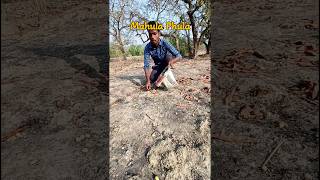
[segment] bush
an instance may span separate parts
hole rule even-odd
[[[110,58],[121,57],[122,55],[121,51],[119,50],[118,46],[114,45],[116,44],[111,44],[109,48]]]
[[[144,49],[142,45],[130,45],[130,47],[128,49],[129,54],[131,54],[133,56],[139,56],[143,55],[144,51]]]
[[[183,56],[187,56],[189,55],[188,48],[187,39],[185,38],[179,37],[179,48],[180,48],[179,50],[177,49],[181,54]],[[176,49],[177,47],[175,38],[169,38],[168,40]]]

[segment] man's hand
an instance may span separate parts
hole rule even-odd
[[[171,61],[169,61],[168,66],[170,66],[171,69],[174,69],[173,62]]]
[[[146,89],[148,92],[151,88],[151,84],[149,80],[146,84]]]
[[[151,74],[151,69],[145,69],[146,84],[146,89],[148,92],[151,88],[150,76]]]
[[[170,68],[173,69],[174,69],[173,63],[174,64],[179,60],[181,60],[181,57],[177,57],[175,58],[174,58],[170,60],[169,59],[168,66],[172,67]]]

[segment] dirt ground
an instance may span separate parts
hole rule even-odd
[[[32,7],[34,1],[1,1],[1,136],[1,179],[106,179],[107,147],[108,143],[107,122],[108,113],[107,108],[106,80],[102,73],[103,68],[102,64],[105,59],[106,46],[105,29],[106,10],[105,2],[65,1],[37,1],[49,3],[46,11],[40,11],[40,22],[36,10]]]
[[[196,61],[186,60],[177,63],[173,71],[179,85],[173,89],[160,89],[148,91],[144,90],[145,79],[143,71],[143,60],[119,63],[118,61],[111,62],[110,67],[110,166],[110,175],[111,179],[150,179],[154,174],[163,179],[210,179],[210,125],[210,58],[208,56]]]
[[[319,20],[318,1],[308,0],[287,0],[281,1],[269,0],[263,1],[257,0],[235,1],[231,0],[223,1],[214,2],[213,62],[212,64],[217,71],[217,78],[212,78],[213,88],[212,131],[213,172],[211,172],[213,179],[291,179],[319,179],[319,96],[318,92],[319,86]],[[283,142],[279,149],[266,164],[264,168],[260,168],[267,157],[283,140]]]
[[[32,1],[1,1],[1,173],[1,179],[107,179],[108,143],[110,162],[110,179],[151,179],[154,174],[163,179],[209,179],[210,175],[214,179],[291,179],[318,179],[319,173],[319,75],[319,20],[318,1],[306,0],[264,0],[238,0],[216,1],[214,2],[212,61],[208,55],[195,60],[183,60],[176,65],[174,72],[179,84],[176,88],[168,91],[161,89],[148,92],[143,90],[143,60],[115,61],[110,62],[109,92],[110,100],[107,95],[107,82],[103,75],[106,46],[106,14],[104,2],[72,0],[68,1],[50,1],[46,9],[34,9]],[[284,142],[262,169],[261,165],[280,142]],[[209,171],[212,164],[214,171]],[[110,125],[106,120],[109,116]]]

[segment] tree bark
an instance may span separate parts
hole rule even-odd
[[[179,52],[180,50],[179,37],[176,33],[175,37],[176,47]]]
[[[188,14],[190,21],[192,32],[193,38],[193,42],[192,53],[191,58],[196,58],[197,54],[198,43],[199,44],[197,36],[198,36],[198,35],[195,25],[195,21],[193,15],[194,14],[190,11],[188,11]]]
[[[120,33],[118,37],[119,38],[117,38],[119,46],[119,48],[122,54],[123,59],[126,60],[127,60],[126,55],[126,54],[122,40]]]
[[[187,39],[188,53],[189,57],[191,58],[193,56],[192,53],[191,40],[190,35],[188,30],[186,30]]]
[[[209,54],[210,53],[211,43],[211,39],[210,37],[207,44],[204,40],[203,42],[206,48],[206,54]]]

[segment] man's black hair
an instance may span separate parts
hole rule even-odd
[[[157,21],[150,21],[149,20],[148,25],[152,25],[153,26],[154,25],[155,27],[157,23],[155,22]],[[160,29],[156,29],[158,30],[159,33],[160,31]]]

